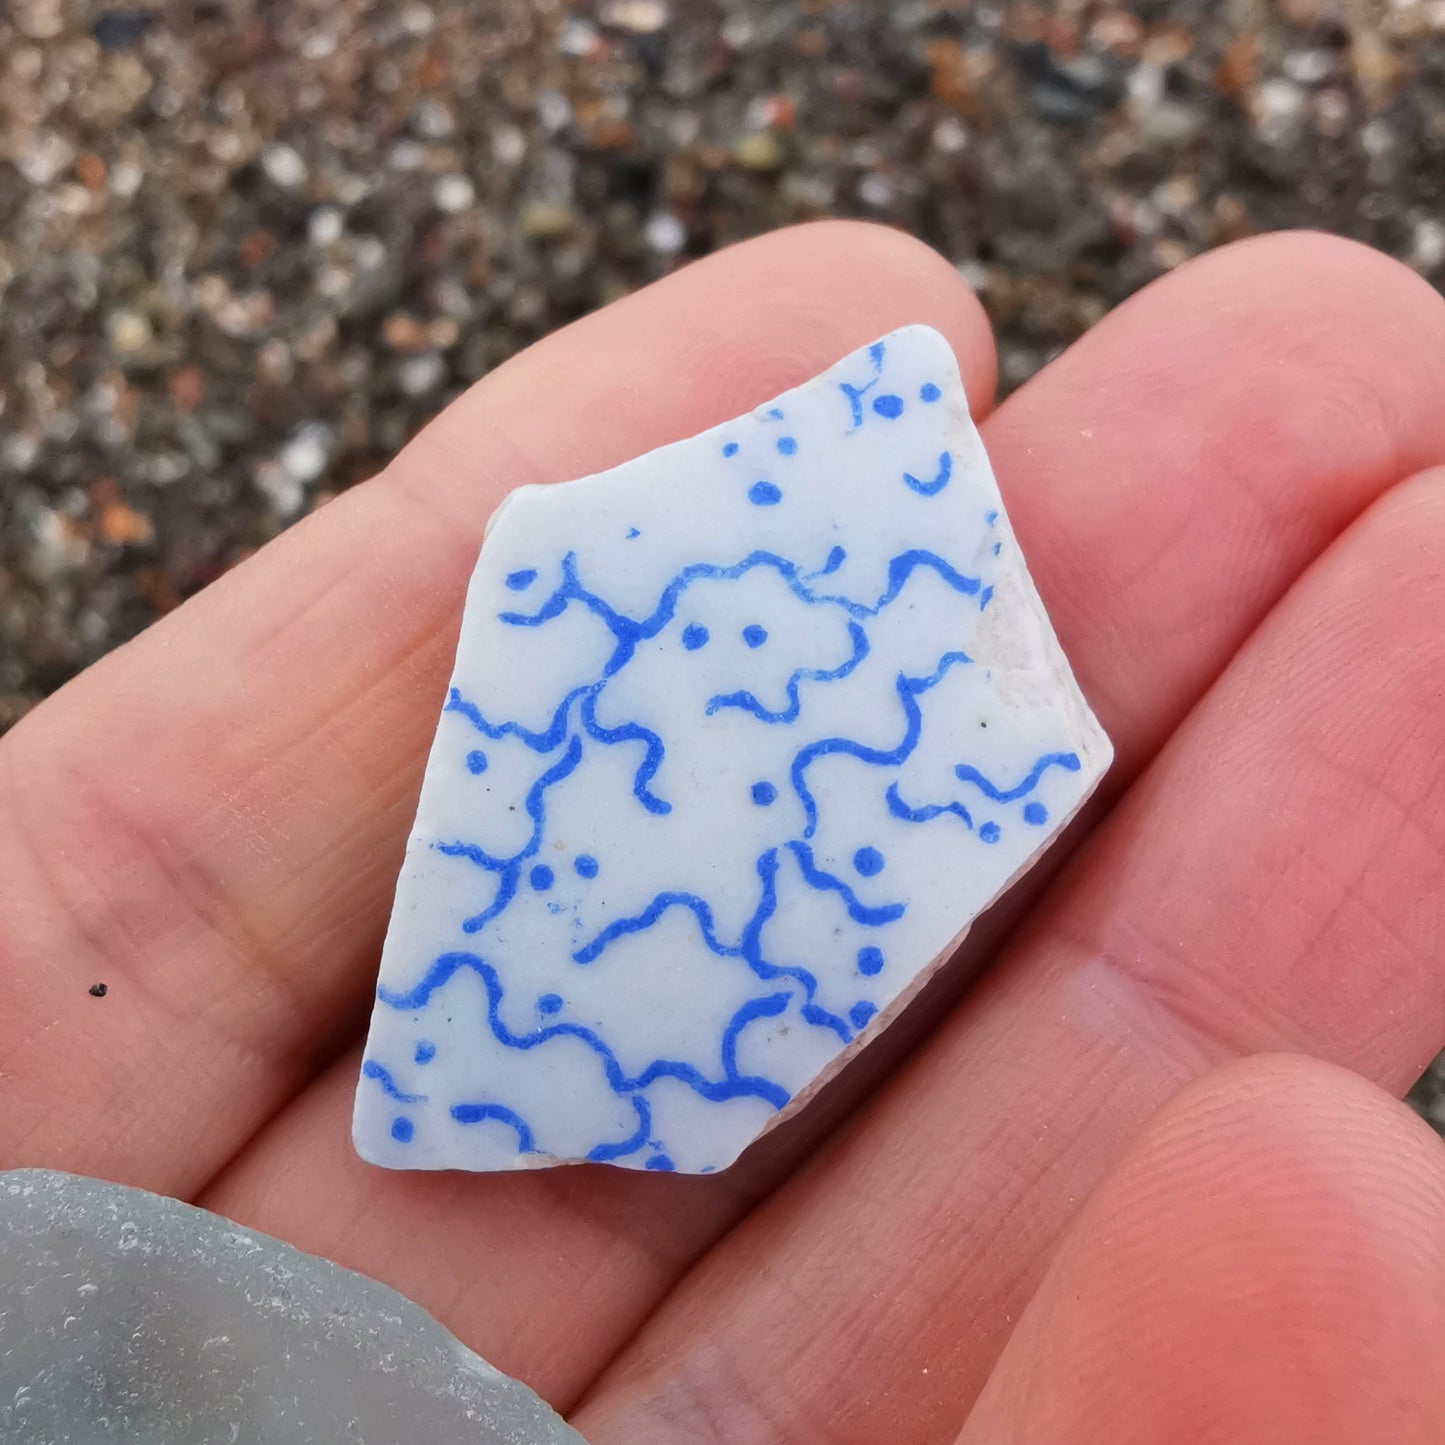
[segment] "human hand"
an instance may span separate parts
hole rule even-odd
[[[342,496],[40,707],[0,743],[0,1167],[46,1164],[176,1194],[396,1285],[497,1365],[531,1382],[598,1445],[863,1445],[1433,1441],[1445,1434],[1445,1386],[1435,1358],[1445,1319],[1445,1150],[1387,1092],[1403,1091],[1445,1039],[1444,884],[1445,472],[1420,473],[1445,458],[1445,302],[1398,265],[1344,242],[1305,235],[1251,241],[1191,264],[1127,304],[991,415],[994,359],[982,311],[947,264],[897,233],[829,224],[774,235],[716,256],[547,340],[471,390],[375,480]],[[378,948],[483,524],[510,486],[590,473],[745,410],[893,327],[929,321],[953,342],[1020,541],[1077,675],[1118,753],[1101,795],[1030,880],[977,928],[964,957],[817,1101],[719,1177],[689,1178],[584,1167],[491,1176],[392,1174],[360,1164],[347,1127]]]

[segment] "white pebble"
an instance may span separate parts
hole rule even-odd
[[[1320,48],[1292,51],[1283,58],[1282,67],[1285,74],[1291,81],[1304,86],[1315,86],[1329,78],[1335,67],[1335,57],[1330,51]]]
[[[673,255],[680,251],[686,243],[687,235],[686,228],[677,216],[667,212],[659,212],[650,217],[644,228],[644,236],[651,249],[662,254]]]
[[[29,143],[16,158],[15,163],[22,176],[33,186],[41,187],[49,184],[73,161],[75,154],[74,148],[56,132],[42,131],[33,136]]]
[[[536,97],[536,113],[543,130],[553,135],[565,128],[571,121],[573,114],[571,104],[564,95],[554,90],[544,90]]]
[[[271,505],[274,511],[283,518],[294,516],[304,504],[305,496],[303,485],[288,474],[284,466],[273,460],[264,460],[257,463],[252,472],[252,481],[257,490]]]
[[[312,212],[308,221],[308,236],[312,245],[320,247],[329,245],[340,239],[344,229],[344,218],[340,208],[333,206],[321,206]]]
[[[558,48],[563,54],[574,57],[582,57],[589,54],[598,41],[598,33],[594,27],[586,21],[577,17],[571,17],[562,26],[558,36]]]
[[[313,483],[324,473],[335,437],[332,428],[324,422],[310,420],[298,427],[282,447],[278,459],[287,476],[302,485]]]
[[[1387,154],[1395,147],[1395,137],[1388,123],[1382,119],[1374,119],[1364,126],[1360,133],[1360,140],[1363,148],[1369,156],[1378,158]]]
[[[123,310],[112,313],[107,324],[110,341],[116,351],[128,354],[140,351],[150,343],[153,334],[150,322],[143,316],[133,311]]]
[[[961,122],[956,117],[948,116],[939,121],[932,133],[932,145],[943,154],[956,154],[962,152],[968,144],[968,134]]]
[[[1416,266],[1423,270],[1432,270],[1445,262],[1445,224],[1433,218],[1425,218],[1416,223],[1413,236],[1411,259]]]
[[[600,8],[599,17],[604,25],[627,31],[636,34],[652,34],[663,28],[669,17],[668,7],[664,0],[606,0]]]
[[[406,395],[416,397],[424,395],[438,388],[445,378],[446,369],[444,359],[437,352],[424,352],[406,358],[399,366],[397,375],[400,388]]]
[[[887,176],[878,172],[870,172],[861,179],[858,185],[858,196],[866,204],[877,209],[888,208],[894,201],[894,186]]]
[[[439,209],[450,214],[460,213],[471,207],[475,198],[474,186],[470,179],[460,174],[454,173],[438,178],[433,189],[433,199]]]
[[[526,137],[518,127],[510,125],[500,125],[494,131],[492,137],[492,149],[494,158],[499,164],[510,167],[519,164],[526,156]]]
[[[1306,97],[1300,86],[1289,80],[1276,77],[1267,80],[1260,85],[1256,95],[1256,111],[1262,122],[1293,120],[1300,114],[1305,104]]]
[[[277,143],[264,147],[260,158],[263,171],[273,183],[284,189],[297,189],[305,183],[309,173],[305,162],[299,153],[289,144]]]

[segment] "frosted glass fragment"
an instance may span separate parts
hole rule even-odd
[[[585,1445],[534,1393],[470,1352],[419,1307],[374,1281],[182,1202],[101,1181],[42,1170],[0,1172],[0,1440],[51,1445],[195,1445],[199,1442],[302,1442],[324,1445]]]

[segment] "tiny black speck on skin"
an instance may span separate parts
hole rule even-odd
[[[88,991],[91,997],[102,998],[106,996],[108,992],[108,985],[103,982],[97,982],[90,987]]]

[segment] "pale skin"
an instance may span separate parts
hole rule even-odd
[[[992,342],[980,306],[947,264],[902,235],[842,223],[777,234],[718,255],[547,340],[472,388],[376,478],[333,502],[31,713],[0,745],[0,1168],[45,1164],[188,1198],[397,1286],[500,1367],[531,1382],[596,1445],[1240,1445],[1424,1444],[1445,1437],[1445,1147],[1396,1100],[1445,1040],[1445,476],[1445,346],[1445,303],[1401,265],[1337,239],[1294,235],[1245,242],[1186,266],[1126,304],[997,410]],[[929,321],[952,341],[1021,543],[1076,673],[1118,752],[1098,799],[921,1002],[813,1105],[720,1177],[693,1179],[584,1167],[497,1176],[388,1174],[354,1157],[347,1122],[378,949],[483,525],[509,487],[590,473],[744,411],[896,326]]]

